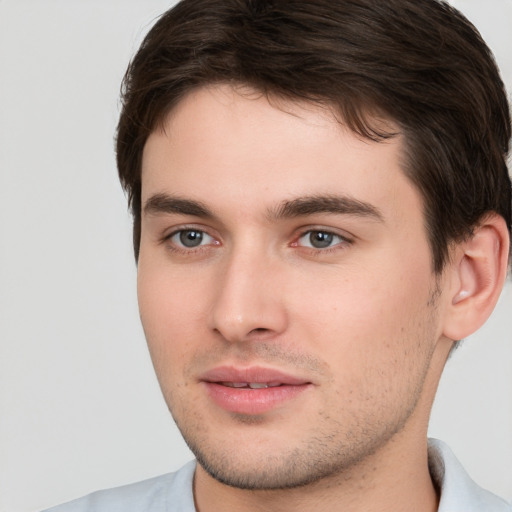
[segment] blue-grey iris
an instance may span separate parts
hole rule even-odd
[[[312,247],[317,248],[327,248],[332,244],[334,235],[331,233],[319,231],[312,231],[309,236],[309,240]]]
[[[201,231],[193,230],[184,230],[180,232],[179,237],[180,241],[183,245],[183,246],[191,248],[196,247],[200,245],[203,239],[203,234]]]

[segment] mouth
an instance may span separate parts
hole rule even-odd
[[[260,415],[285,406],[295,400],[313,386],[311,382],[304,378],[291,375],[270,368],[253,367],[244,369],[231,367],[219,367],[208,372],[202,376],[201,381],[207,392],[208,398],[218,407],[228,412],[246,415]]]
[[[220,382],[221,385],[233,388],[240,389],[246,388],[255,389],[263,389],[277,387],[284,385],[280,383],[270,383],[252,382],[248,383],[242,382]]]

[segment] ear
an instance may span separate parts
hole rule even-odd
[[[454,249],[450,266],[451,279],[449,288],[450,292],[448,308],[443,334],[448,338],[454,340],[460,340],[470,335],[483,325],[493,311],[502,289],[507,275],[510,242],[508,229],[504,220],[501,216],[493,213],[484,217],[470,239],[457,245]]]

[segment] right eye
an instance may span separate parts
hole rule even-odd
[[[168,238],[169,241],[176,246],[182,249],[193,249],[198,247],[215,243],[215,239],[202,230],[192,229],[182,229],[171,234]]]

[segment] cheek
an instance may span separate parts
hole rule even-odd
[[[293,316],[297,321],[297,332],[303,332],[311,348],[326,355],[325,360],[334,368],[346,368],[345,372],[339,372],[342,379],[348,378],[353,368],[366,369],[363,373],[370,374],[374,372],[390,374],[398,369],[420,363],[419,358],[428,353],[434,341],[434,335],[428,331],[433,309],[428,305],[431,293],[431,280],[429,272],[416,272],[404,265],[396,265],[385,268],[369,267],[360,272],[343,272],[343,278],[326,280],[323,287],[309,283],[307,294],[303,294],[300,303],[295,303]],[[418,358],[407,357],[414,351],[418,354]]]
[[[188,279],[178,275],[170,269],[164,270],[141,259],[139,262],[137,284],[140,315],[151,356],[157,372],[163,371],[167,373],[169,366],[175,367],[187,358],[187,354],[194,349],[194,345],[202,336],[201,329],[205,329],[204,308],[200,299],[205,296],[196,290],[201,284],[199,279]]]

